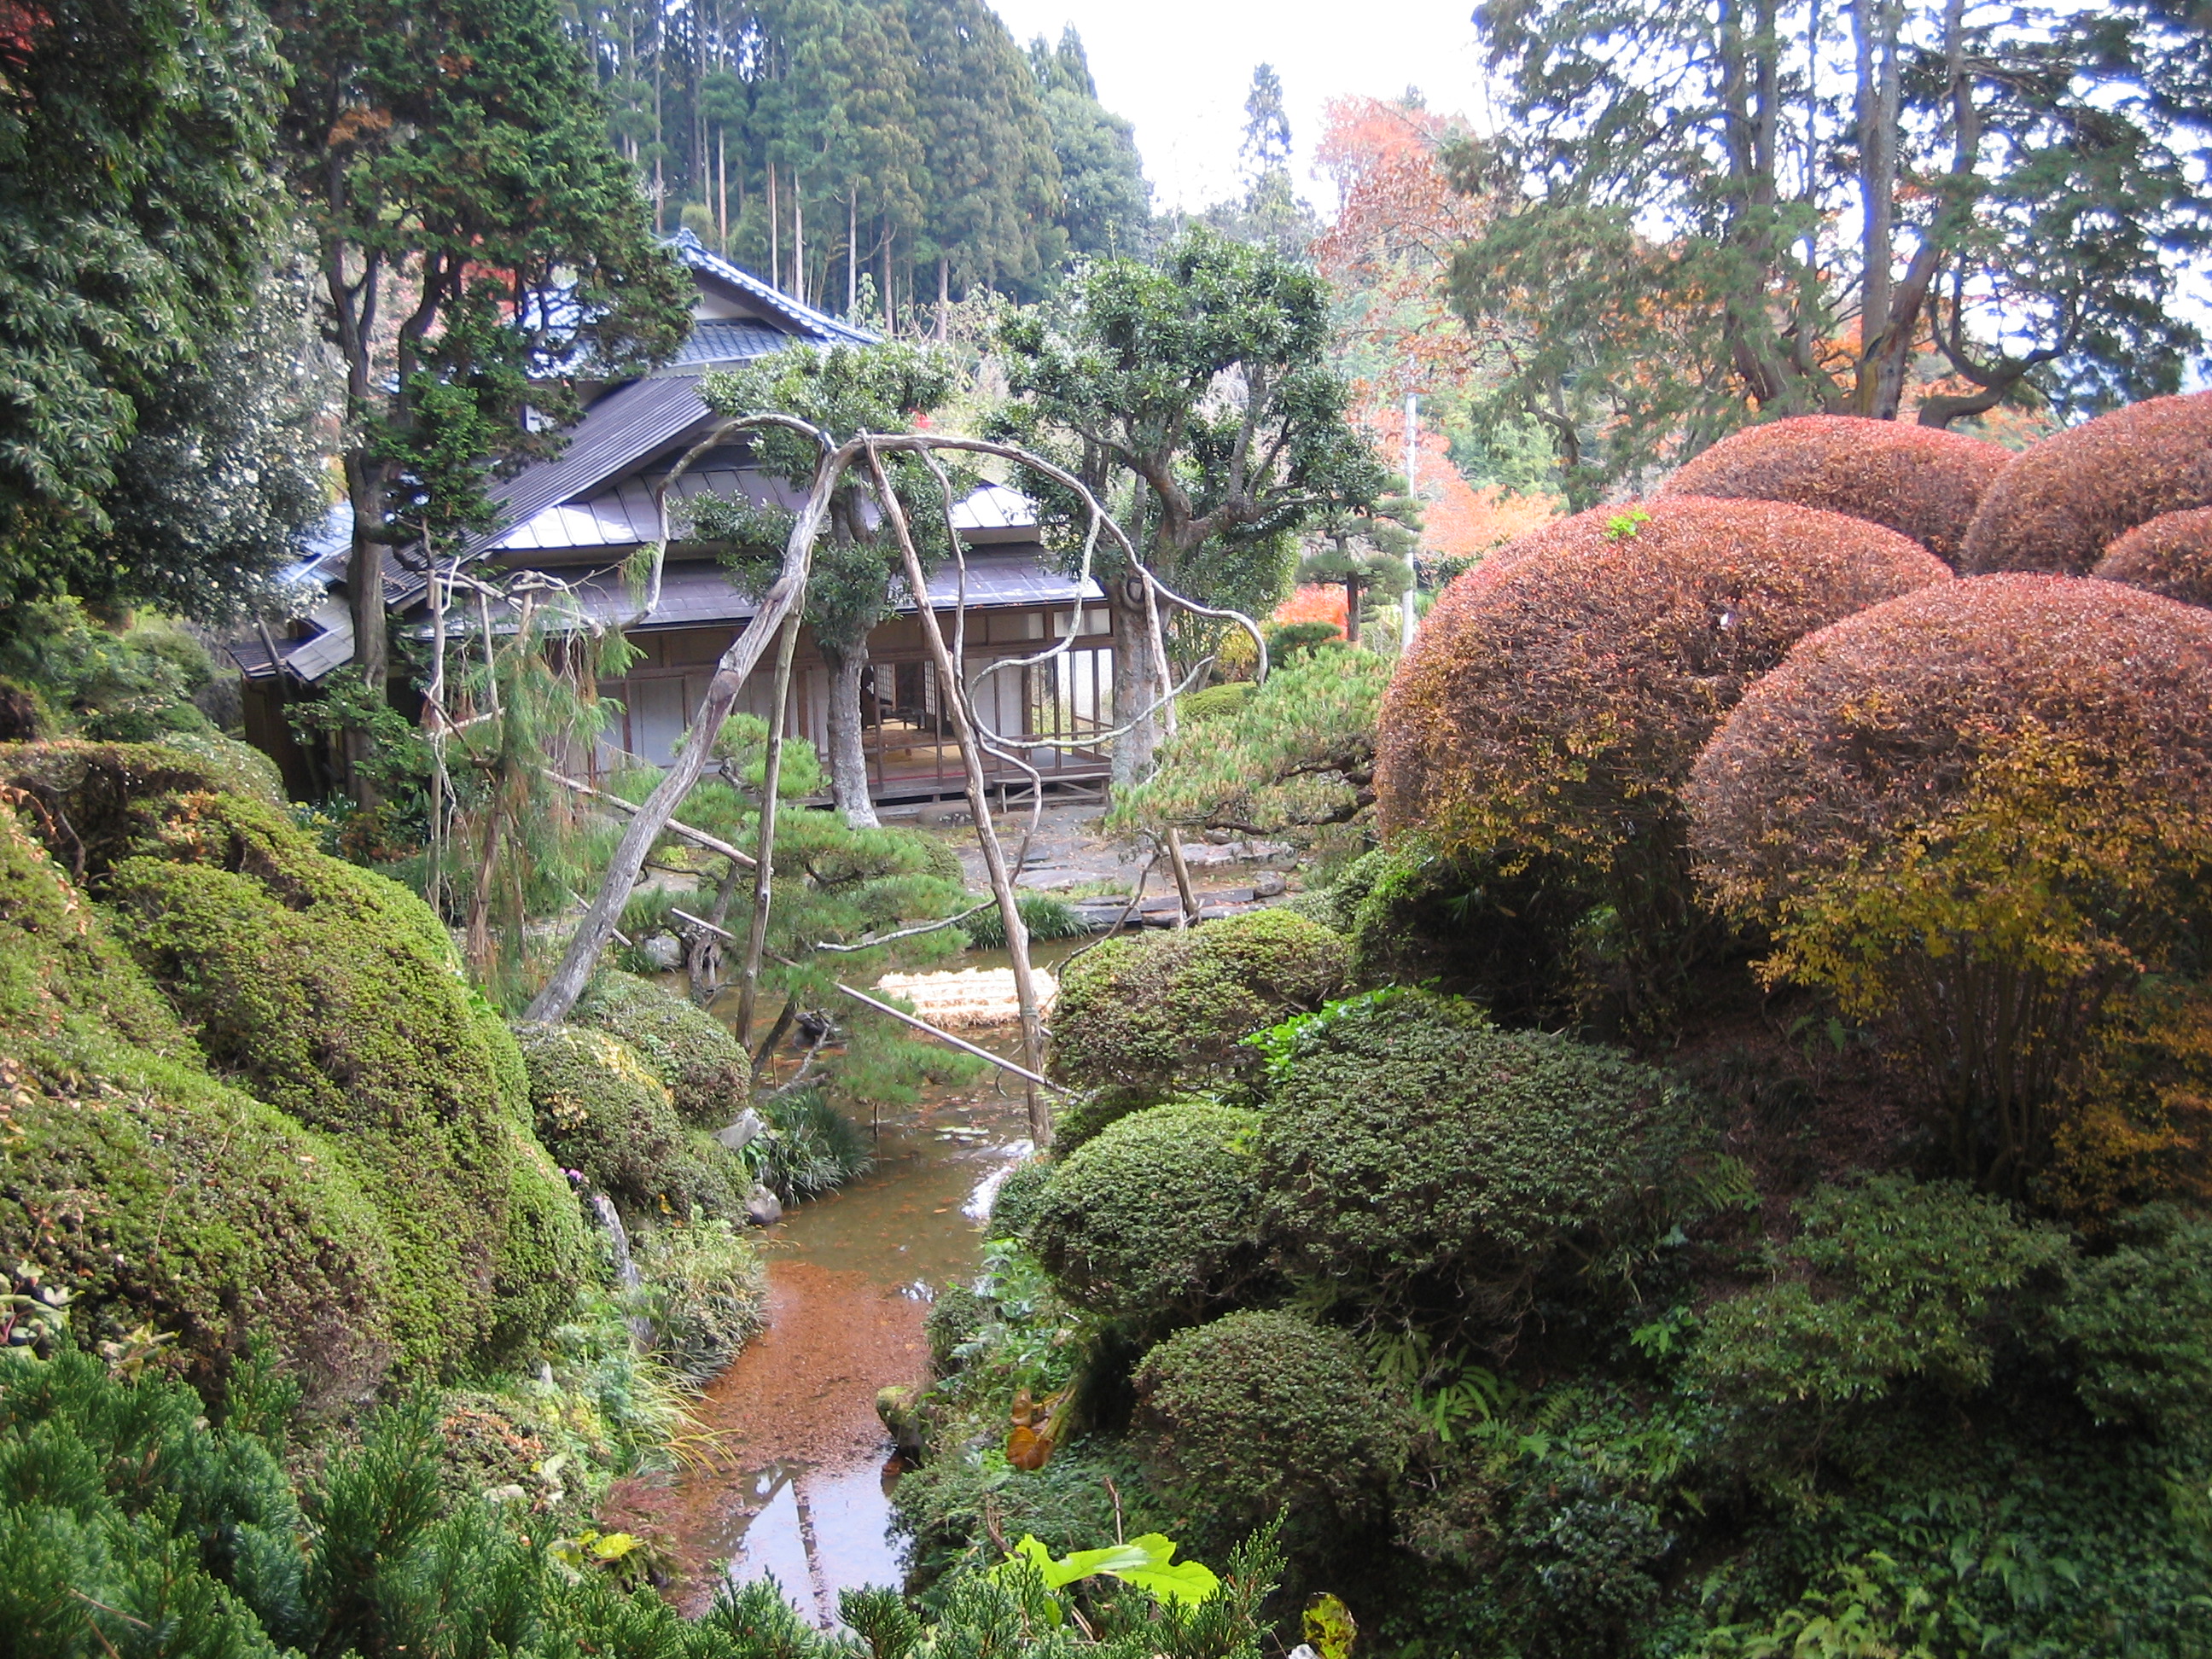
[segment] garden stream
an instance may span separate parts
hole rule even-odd
[[[882,1386],[922,1382],[928,1362],[923,1322],[935,1291],[977,1270],[983,1219],[998,1177],[1030,1150],[1020,1081],[996,1070],[970,1084],[928,1088],[917,1105],[885,1112],[875,1127],[877,1162],[870,1172],[825,1197],[799,1206],[761,1235],[769,1275],[768,1326],[707,1389],[691,1409],[709,1448],[672,1476],[622,1482],[612,1497],[605,1523],[647,1532],[681,1576],[688,1610],[700,1611],[722,1583],[770,1576],[801,1610],[825,1626],[835,1620],[839,1590],[864,1584],[896,1585],[902,1579],[899,1547],[887,1536],[890,1490],[902,1468],[873,1405]],[[1018,1059],[1018,1030],[1010,1028],[963,1033],[981,1046]],[[959,965],[1004,966],[1004,955],[976,951]],[[1067,953],[1040,945],[1038,956],[1048,963]]]

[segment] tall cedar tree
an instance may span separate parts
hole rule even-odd
[[[55,0],[35,8],[11,7],[0,24],[0,614],[37,597],[66,591],[106,605],[151,602],[183,613],[217,614],[286,556],[290,533],[317,506],[311,465],[286,429],[309,400],[289,385],[300,342],[285,333],[285,302],[265,279],[287,251],[269,179],[282,67],[260,13],[231,0]]]
[[[1131,123],[1106,111],[1100,102],[1079,36],[1070,24],[1054,48],[1041,35],[1028,48],[1060,167],[1061,196],[1057,222],[1069,253],[1109,257],[1139,256],[1146,251],[1150,224],[1150,186],[1144,179]]]
[[[1328,367],[1328,301],[1325,287],[1310,271],[1278,254],[1198,228],[1178,237],[1155,266],[1127,259],[1102,261],[1078,276],[1048,308],[1011,319],[1000,337],[1015,400],[994,422],[1000,434],[1060,462],[1121,515],[1148,568],[1170,586],[1201,600],[1263,611],[1282,596],[1297,533],[1334,511],[1372,507],[1390,480],[1345,417],[1345,386]],[[1114,699],[1117,720],[1127,720],[1160,696],[1162,669],[1152,653],[1143,588],[1105,548],[1099,566],[1116,616]],[[1149,718],[1115,746],[1115,783],[1131,783],[1149,772],[1157,730]],[[1059,532],[1080,532],[1079,504],[1048,478],[1026,473],[1021,482]]]
[[[1456,258],[1452,291],[1471,323],[1510,340],[1510,369],[1485,407],[1492,422],[1534,417],[1550,429],[1574,501],[1585,505],[1610,482],[1701,447],[1750,417],[1827,411],[1896,418],[1916,391],[1919,420],[1939,427],[2008,402],[2047,401],[2069,413],[2172,390],[2200,332],[2170,301],[2192,258],[2212,239],[2211,197],[2191,163],[2205,113],[2186,96],[2195,57],[2172,50],[2180,25],[2140,4],[2031,18],[1906,0],[1662,9],[1602,0],[1491,0],[1476,13],[1491,62],[1510,91],[1495,148],[1462,149],[1462,183],[1513,200]]]
[[[358,671],[378,696],[388,674],[383,578],[391,550],[404,547],[418,563],[489,523],[486,472],[549,451],[551,428],[574,416],[576,380],[616,377],[667,357],[687,329],[686,283],[653,239],[644,203],[604,131],[605,109],[551,0],[340,0],[319,6],[285,0],[273,9],[295,76],[283,124],[292,176],[318,245],[330,333],[346,368],[348,413],[343,460],[356,525],[348,574]]]

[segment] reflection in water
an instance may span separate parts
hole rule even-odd
[[[869,1584],[897,1585],[903,1575],[898,1548],[888,1536],[889,1495],[899,1466],[872,1409],[876,1391],[886,1384],[923,1381],[927,1361],[920,1322],[934,1290],[975,1271],[981,1222],[1004,1173],[1030,1152],[1023,1097],[994,1076],[955,1090],[932,1090],[918,1109],[881,1121],[876,1170],[858,1182],[796,1210],[766,1233],[770,1286],[769,1328],[708,1389],[695,1414],[732,1448],[740,1473],[683,1476],[654,1510],[677,1555],[738,1583],[772,1577],[795,1604],[825,1625],[835,1621],[839,1591]],[[1008,1030],[976,1037],[1010,1056],[1018,1051],[1018,1036]]]

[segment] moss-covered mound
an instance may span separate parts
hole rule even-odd
[[[1845,416],[1804,416],[1753,426],[1725,438],[1681,467],[1664,483],[1662,495],[1778,501],[1826,510],[1879,524],[1909,537],[1954,567],[1980,501],[2014,458],[2013,452],[1985,440],[1917,424]]]
[[[1030,1217],[1027,1237],[1069,1299],[1104,1316],[1141,1328],[1164,1329],[1247,1299],[1265,1276],[1260,1225],[1261,1203],[1254,1147],[1259,1114],[1226,1106],[1172,1103],[1137,1114],[1110,1125],[1054,1168]]]
[[[27,1262],[77,1297],[72,1320],[82,1340],[111,1338],[143,1325],[170,1336],[195,1374],[213,1376],[252,1338],[270,1340],[318,1407],[361,1398],[375,1388],[393,1344],[394,1261],[381,1219],[337,1143],[210,1075],[196,1047],[144,975],[112,938],[106,920],[10,812],[0,810],[0,1260]]]
[[[1078,1085],[1107,1091],[1124,1109],[1197,1087],[1231,1084],[1253,1072],[1259,1058],[1242,1040],[1296,1013],[1312,1010],[1344,989],[1349,953],[1344,939],[1308,919],[1276,909],[1206,924],[1185,933],[1110,939],[1066,970],[1054,1017],[1051,1065],[1056,1075]]]
[[[1204,1530],[1231,1538],[1286,1510],[1297,1526],[1326,1533],[1376,1516],[1407,1460],[1412,1436],[1406,1407],[1374,1382],[1349,1337],[1286,1312],[1247,1310],[1179,1334],[1150,1352],[1135,1375],[1139,1407],[1132,1429],[1170,1487],[1192,1494]]]
[[[714,1129],[727,1125],[744,1108],[749,1094],[750,1065],[744,1048],[721,1022],[680,994],[635,975],[610,971],[597,976],[570,1016],[570,1023],[606,1030],[635,1049],[671,1091],[678,1114],[687,1124]]]
[[[210,1062],[293,1120],[337,1140],[392,1240],[402,1350],[416,1363],[444,1368],[527,1322],[499,1305],[502,1280],[538,1303],[547,1283],[573,1282],[584,1258],[581,1218],[550,1166],[532,1157],[502,1085],[501,1040],[465,983],[447,936],[424,905],[393,883],[320,854],[276,810],[234,795],[190,794],[165,798],[159,816],[100,881],[125,942],[193,1029]],[[508,1234],[519,1194],[538,1249]]]
[[[732,1215],[742,1201],[744,1189],[735,1160],[710,1139],[689,1133],[677,1115],[671,1092],[636,1050],[605,1031],[574,1026],[525,1026],[519,1032],[538,1137],[560,1164],[580,1173],[586,1185],[605,1193],[633,1215],[657,1212],[664,1200],[679,1216],[700,1210],[709,1215]]]
[[[1498,1030],[1478,1007],[1418,991],[1395,990],[1351,1000],[1300,1024],[1281,1049],[1258,1140],[1269,1231],[1291,1267],[1381,1310],[1435,1327],[1510,1336],[1539,1286],[1553,1272],[1585,1275],[1579,1296],[1603,1295],[1606,1279],[1623,1277],[1695,1202],[1702,1141],[1659,1074],[1614,1051],[1543,1033]]]

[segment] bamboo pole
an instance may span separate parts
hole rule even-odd
[[[1064,1094],[1074,1091],[1021,1066],[930,1024],[893,1006],[840,982],[834,982],[836,989],[862,1003],[906,1024],[1025,1079],[1033,1092],[1038,1086]]]

